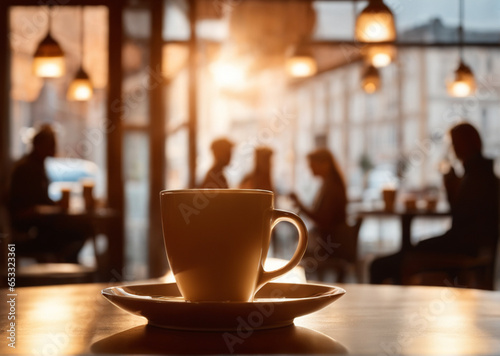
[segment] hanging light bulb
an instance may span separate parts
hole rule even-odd
[[[377,68],[371,65],[368,65],[363,72],[361,80],[361,87],[367,94],[371,94],[379,90],[381,85],[380,74]]]
[[[370,45],[363,49],[363,53],[366,60],[369,64],[375,66],[373,67],[379,68],[384,67],[390,64],[394,59],[396,55],[396,48],[391,45]]]
[[[35,76],[43,78],[55,78],[62,77],[65,72],[65,64],[64,53],[62,49],[55,39],[51,35],[51,20],[50,9],[49,7],[48,22],[48,26],[49,26],[47,35],[39,44],[34,54],[32,66],[33,72]]]
[[[293,52],[287,59],[285,64],[287,73],[292,77],[297,78],[301,78],[313,76],[317,73],[317,66],[316,61],[313,56],[311,52],[303,45],[298,45]]]
[[[67,92],[67,99],[73,101],[84,101],[88,100],[92,97],[93,93],[93,87],[88,75],[84,70],[80,67],[75,77],[72,82],[71,82]]]
[[[355,37],[357,41],[364,42],[391,42],[396,40],[396,30],[394,17],[390,9],[384,4],[383,0],[371,0],[367,6],[357,17],[355,25]]]
[[[93,93],[93,87],[88,74],[84,71],[83,66],[83,48],[84,44],[83,37],[84,33],[83,18],[83,8],[81,11],[81,23],[80,30],[81,28],[80,47],[80,56],[81,60],[80,62],[80,66],[74,78],[70,84],[67,93],[67,99],[71,101],[87,101],[92,97]]]
[[[456,97],[466,97],[470,95],[475,91],[476,87],[475,79],[472,70],[461,60],[457,69],[454,74],[454,80],[448,83],[447,88],[449,95]]]
[[[457,97],[466,97],[474,93],[476,86],[475,79],[472,71],[469,66],[464,63],[463,56],[463,17],[464,15],[463,0],[460,0],[459,7],[460,11],[459,16],[459,26],[458,28],[459,42],[460,60],[458,68],[454,71],[454,79],[450,82],[447,83],[447,90],[450,96]]]

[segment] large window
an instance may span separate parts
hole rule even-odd
[[[42,124],[51,124],[57,133],[58,145],[57,157],[62,158],[74,158],[87,160],[96,164],[99,169],[90,171],[96,178],[96,198],[105,199],[106,162],[105,158],[107,125],[106,112],[108,69],[108,10],[105,6],[65,7],[39,7],[11,7],[9,13],[11,58],[10,85],[10,133],[11,141],[10,154],[12,159],[16,160],[29,151],[32,136]],[[59,78],[42,79],[35,76],[32,70],[33,55],[39,43],[49,32],[49,16],[51,20],[50,34],[61,46],[65,54],[66,74]],[[69,84],[75,75],[81,63],[93,83],[94,93],[90,100],[83,102],[67,101],[66,94]],[[67,160],[59,160],[58,169],[72,169]],[[58,200],[60,191],[51,189],[52,197]],[[83,28],[79,25],[83,15]],[[80,195],[75,194],[76,201]]]

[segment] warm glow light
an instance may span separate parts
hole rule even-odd
[[[245,71],[243,67],[235,63],[225,62],[219,60],[213,63],[210,67],[210,71],[212,75],[217,86],[228,89],[237,89],[245,84],[246,75]]]
[[[384,67],[388,65],[392,62],[396,55],[396,50],[394,46],[388,45],[371,45],[366,47],[363,51],[365,57],[367,62],[377,68]]]
[[[391,57],[387,54],[383,53],[379,53],[379,54],[374,55],[372,59],[372,64],[376,67],[383,67],[389,65],[391,62]]]
[[[286,64],[286,69],[288,74],[293,77],[308,77],[314,75],[317,71],[317,67],[315,59],[310,56],[293,56],[295,57],[288,58]]]
[[[384,4],[382,0],[370,0],[370,2],[366,8],[357,16],[355,27],[355,36],[357,41],[364,42],[388,42],[396,40],[396,31],[394,17],[389,8]]]
[[[289,283],[306,283],[307,281],[305,272],[304,268],[300,266],[296,266],[290,271],[285,274],[274,280],[274,282]],[[264,269],[267,271],[272,271],[280,268],[286,265],[289,262],[286,260],[275,258],[267,258],[265,262]],[[167,283],[175,283],[175,278],[171,270],[169,270],[166,275],[161,278],[162,282]]]
[[[471,94],[472,90],[472,89],[468,83],[461,81],[456,81],[449,84],[448,89],[449,94],[455,97],[465,97]]]
[[[72,82],[71,82],[67,92],[67,99],[73,101],[84,101],[88,100],[92,97],[93,93],[93,87],[91,82],[86,72],[81,68],[80,68]]]
[[[88,100],[92,97],[93,93],[93,89],[91,84],[89,80],[83,79],[74,79],[71,83],[67,95],[67,99],[75,101],[84,101]]]
[[[43,78],[57,78],[63,76],[65,72],[65,64],[64,57],[35,57],[33,60],[33,72],[35,76]]]
[[[366,93],[370,94],[374,93],[377,89],[376,85],[375,84],[371,82],[368,82],[364,84],[363,88]]]
[[[470,68],[461,61],[458,68],[455,72],[454,80],[447,84],[447,90],[449,94],[454,97],[466,97],[474,93],[476,87],[475,80],[474,76]]]
[[[364,91],[368,94],[372,94],[377,91],[380,87],[381,83],[380,82],[380,75],[378,69],[373,66],[368,66],[363,73],[361,80],[361,86]]]
[[[90,307],[85,308],[81,305],[75,306],[75,304],[68,299],[68,295],[57,288],[53,290],[41,293],[35,293],[29,301],[30,308],[21,316],[16,316],[16,324],[19,320],[20,325],[30,323],[30,325],[36,325],[40,326],[38,332],[23,335],[23,345],[21,353],[26,354],[35,354],[39,352],[42,356],[48,354],[52,355],[75,354],[79,353],[79,346],[77,342],[70,342],[72,334],[68,334],[68,330],[73,333],[76,329],[82,330],[93,323],[97,313]],[[83,316],[85,312],[85,319]]]

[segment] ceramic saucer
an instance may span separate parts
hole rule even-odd
[[[101,291],[102,295],[116,306],[132,314],[145,317],[151,325],[172,329],[189,330],[225,330],[266,329],[280,327],[292,324],[295,317],[305,315],[321,309],[339,298],[345,294],[345,290],[338,287],[316,284],[268,283],[256,294],[254,301],[250,302],[188,302],[183,299],[175,283],[161,284],[133,285],[106,288]]]

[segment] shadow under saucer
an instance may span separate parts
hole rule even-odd
[[[232,353],[249,354],[348,354],[347,350],[343,345],[331,338],[316,331],[295,325],[269,330],[255,330],[243,328],[239,331],[229,332],[178,331],[165,329],[147,325],[141,325],[113,335],[100,340],[94,343],[91,348],[92,353],[119,354],[228,354]]]

